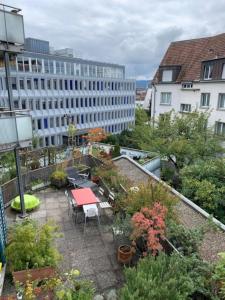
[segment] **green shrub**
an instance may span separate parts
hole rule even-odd
[[[198,252],[198,248],[203,238],[203,228],[195,229],[189,229],[182,225],[183,224],[178,224],[172,221],[168,223],[166,235],[169,240],[178,250],[180,252],[184,255],[190,255]]]
[[[170,218],[174,218],[174,207],[177,203],[178,200],[173,196],[161,185],[154,185],[151,183],[147,184],[149,185],[145,185],[139,186],[139,191],[135,192],[129,191],[127,195],[120,199],[120,204],[123,209],[129,214],[132,215],[137,212],[141,210],[141,208],[145,207],[152,208],[155,202],[158,202],[164,206],[168,209],[167,217]]]
[[[67,181],[67,175],[64,170],[57,170],[53,172],[50,178],[51,182],[52,185],[57,187],[58,188],[64,187],[66,185]]]
[[[27,269],[38,268],[40,267],[51,266],[55,267],[59,261],[61,257],[57,249],[53,247],[54,239],[58,236],[57,232],[57,228],[53,223],[49,222],[43,225],[38,225],[38,223],[31,220],[24,220],[23,222],[17,223],[10,228],[9,227],[8,240],[8,244],[6,248],[6,256],[10,270],[11,271],[17,271]]]
[[[205,296],[210,297],[206,299],[211,299],[211,284],[210,286],[211,267],[195,257],[181,257],[179,254],[173,253],[170,257],[163,253],[160,253],[158,257],[149,256],[140,260],[136,268],[127,268],[125,271],[125,278],[126,282],[120,293],[120,300],[144,300],[148,299],[161,300],[163,299],[168,300],[180,300],[191,299],[191,295],[195,293],[200,293]]]

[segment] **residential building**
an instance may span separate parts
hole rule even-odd
[[[203,38],[182,41],[172,42],[166,52],[153,79],[152,106],[151,114],[153,119],[173,109],[175,112],[188,113],[195,110],[200,111],[210,111],[209,125],[214,126],[217,133],[221,134],[225,134],[225,33],[215,36]]]
[[[32,125],[34,134],[39,137],[39,147],[54,145],[60,145],[68,139],[68,125],[73,122],[78,130],[77,142],[79,142],[79,137],[86,133],[90,128],[102,127],[108,133],[119,133],[134,124],[135,116],[135,81],[125,79],[125,66],[81,59],[73,56],[73,51],[67,48],[55,51],[50,49],[49,42],[30,38],[26,40],[24,52],[16,56],[11,62],[11,75],[13,95],[13,104],[15,109],[29,110],[32,117]],[[8,107],[7,89],[6,91],[4,63],[0,60],[0,107]]]

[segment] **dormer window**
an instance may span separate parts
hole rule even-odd
[[[162,75],[162,82],[172,82],[172,78],[173,72],[172,70],[163,70]]]
[[[212,78],[212,71],[213,67],[212,64],[207,64],[209,65],[205,65],[204,68],[204,72],[203,76],[204,80],[211,80]]]

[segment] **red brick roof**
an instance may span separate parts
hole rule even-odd
[[[166,52],[159,66],[174,66],[181,65],[181,70],[176,81],[176,82],[187,81],[197,81],[200,79],[201,69],[201,62],[205,60],[212,60],[216,58],[221,58],[225,57],[225,33],[214,36],[203,38],[173,42],[172,42]],[[158,69],[153,79],[154,83],[159,83],[159,71]]]

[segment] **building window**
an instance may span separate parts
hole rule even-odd
[[[170,105],[171,103],[171,99],[172,93],[168,92],[162,92],[161,95],[160,104],[166,105]]]
[[[209,65],[205,65],[204,68],[204,77],[203,75],[204,80],[211,80],[212,78],[212,68],[213,68],[212,64],[207,64]]]
[[[209,107],[210,101],[210,93],[202,93],[201,96],[201,107]]]
[[[180,109],[181,112],[190,112],[191,110],[191,104],[181,104]]]
[[[24,79],[21,79],[19,80],[20,90],[24,90]]]
[[[221,122],[216,122],[215,125],[215,130],[216,134],[221,135],[223,135],[224,137],[225,133],[225,123]]]
[[[225,64],[223,64],[222,77],[222,79],[225,79]]]
[[[182,89],[189,89],[193,88],[193,83],[191,82],[183,82],[182,85]]]
[[[172,70],[163,70],[162,75],[162,82],[171,82],[172,80]]]
[[[225,94],[219,94],[218,104],[218,108],[221,109],[225,109]]]

